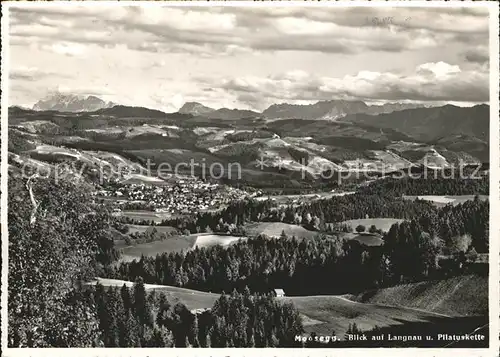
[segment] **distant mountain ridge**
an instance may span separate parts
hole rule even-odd
[[[65,94],[57,93],[40,100],[34,104],[33,109],[38,111],[53,110],[63,112],[90,112],[105,108],[109,108],[115,106],[116,104],[112,102],[107,102],[93,95],[85,96],[70,94]]]
[[[160,118],[167,117],[168,114],[159,110],[152,109],[141,107],[137,107],[118,105],[114,105],[116,106],[101,109],[94,111],[93,114],[106,115],[124,118],[125,117],[141,117]]]
[[[214,109],[197,102],[187,102],[177,111],[182,114],[190,114],[194,116],[204,116],[210,119],[220,119],[233,120],[251,117],[261,116],[261,113],[255,111],[239,109],[230,109],[226,108]]]
[[[273,104],[261,113],[252,110],[232,109],[223,108],[219,109],[214,109],[206,106],[198,102],[187,102],[180,108],[178,112],[184,114],[190,114],[196,116],[204,116],[208,118],[219,119],[241,119],[239,118],[262,116],[271,119],[312,119],[335,120],[350,114],[362,113],[369,114],[389,113],[394,111],[424,107],[420,104],[389,103],[380,105],[368,105],[362,101],[332,100],[328,101],[319,101],[313,104],[303,105],[283,103],[281,104]]]
[[[488,140],[489,136],[489,105],[483,104],[470,107],[460,107],[452,105],[447,105],[439,107],[422,108],[408,109],[400,111],[388,113],[382,113],[376,116],[361,113],[347,116],[342,121],[360,125],[368,125],[376,128],[396,130],[404,134],[409,135],[418,140],[427,141],[438,140],[453,135],[469,135],[484,140]]]
[[[203,115],[211,113],[215,111],[215,109],[205,106],[197,102],[186,102],[178,111],[179,113],[184,114],[199,115]]]
[[[320,101],[316,103],[307,105],[301,105],[282,103],[284,104],[273,104],[262,113],[265,117],[275,119],[279,118],[282,119],[294,118],[307,119],[318,119],[335,120],[351,114],[361,113],[374,115],[382,113],[387,113],[407,109],[423,107],[423,105],[411,103],[407,104],[403,103],[390,103],[379,105],[368,105],[362,101],[331,100],[327,101]]]

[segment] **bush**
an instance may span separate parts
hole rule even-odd
[[[361,233],[366,231],[366,227],[363,225],[358,225],[355,230],[357,231],[355,232]]]

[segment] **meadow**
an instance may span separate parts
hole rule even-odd
[[[138,259],[142,256],[147,256],[154,257],[159,254],[173,252],[187,251],[196,247],[201,248],[215,246],[213,245],[227,246],[241,239],[246,239],[246,237],[213,234],[207,233],[201,233],[199,234],[170,236],[163,240],[137,244],[130,246],[121,249],[121,261],[130,261]],[[158,229],[163,228],[167,231],[172,229],[172,227],[153,227]],[[149,226],[145,226],[144,227],[149,228]]]
[[[475,196],[473,195],[460,195],[452,196],[454,195],[446,196],[431,195],[415,196],[409,196],[403,195],[403,199],[411,200],[415,200],[417,199],[429,201],[434,203],[437,207],[441,207],[446,205],[451,204],[455,206],[459,204],[463,203],[467,201],[474,200]],[[489,196],[485,195],[478,195],[480,200],[484,201],[488,200]]]
[[[316,236],[319,232],[310,231],[300,226],[296,225],[279,222],[256,222],[245,225],[245,230],[248,236],[257,236],[260,234],[266,235],[270,237],[280,237],[283,231],[289,237],[295,236],[297,238],[312,238]]]

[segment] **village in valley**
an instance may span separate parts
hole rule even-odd
[[[140,210],[176,214],[191,214],[204,211],[222,208],[232,201],[242,199],[251,195],[244,191],[228,186],[223,185],[216,183],[208,183],[192,178],[178,179],[176,183],[166,183],[159,185],[153,185],[146,183],[138,183],[124,184],[116,182],[110,182],[94,193],[96,200],[103,199],[113,202],[115,207],[115,212],[120,212],[123,210]]]

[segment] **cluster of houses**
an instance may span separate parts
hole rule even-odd
[[[186,180],[180,180],[174,184],[161,186],[142,184],[121,184],[115,183],[96,192],[96,197],[114,198],[117,206],[123,209],[128,209],[132,206],[136,209],[143,209],[174,214],[188,214],[218,208],[225,205],[234,200],[241,199],[249,195],[244,191],[215,183],[209,183],[200,181]]]

